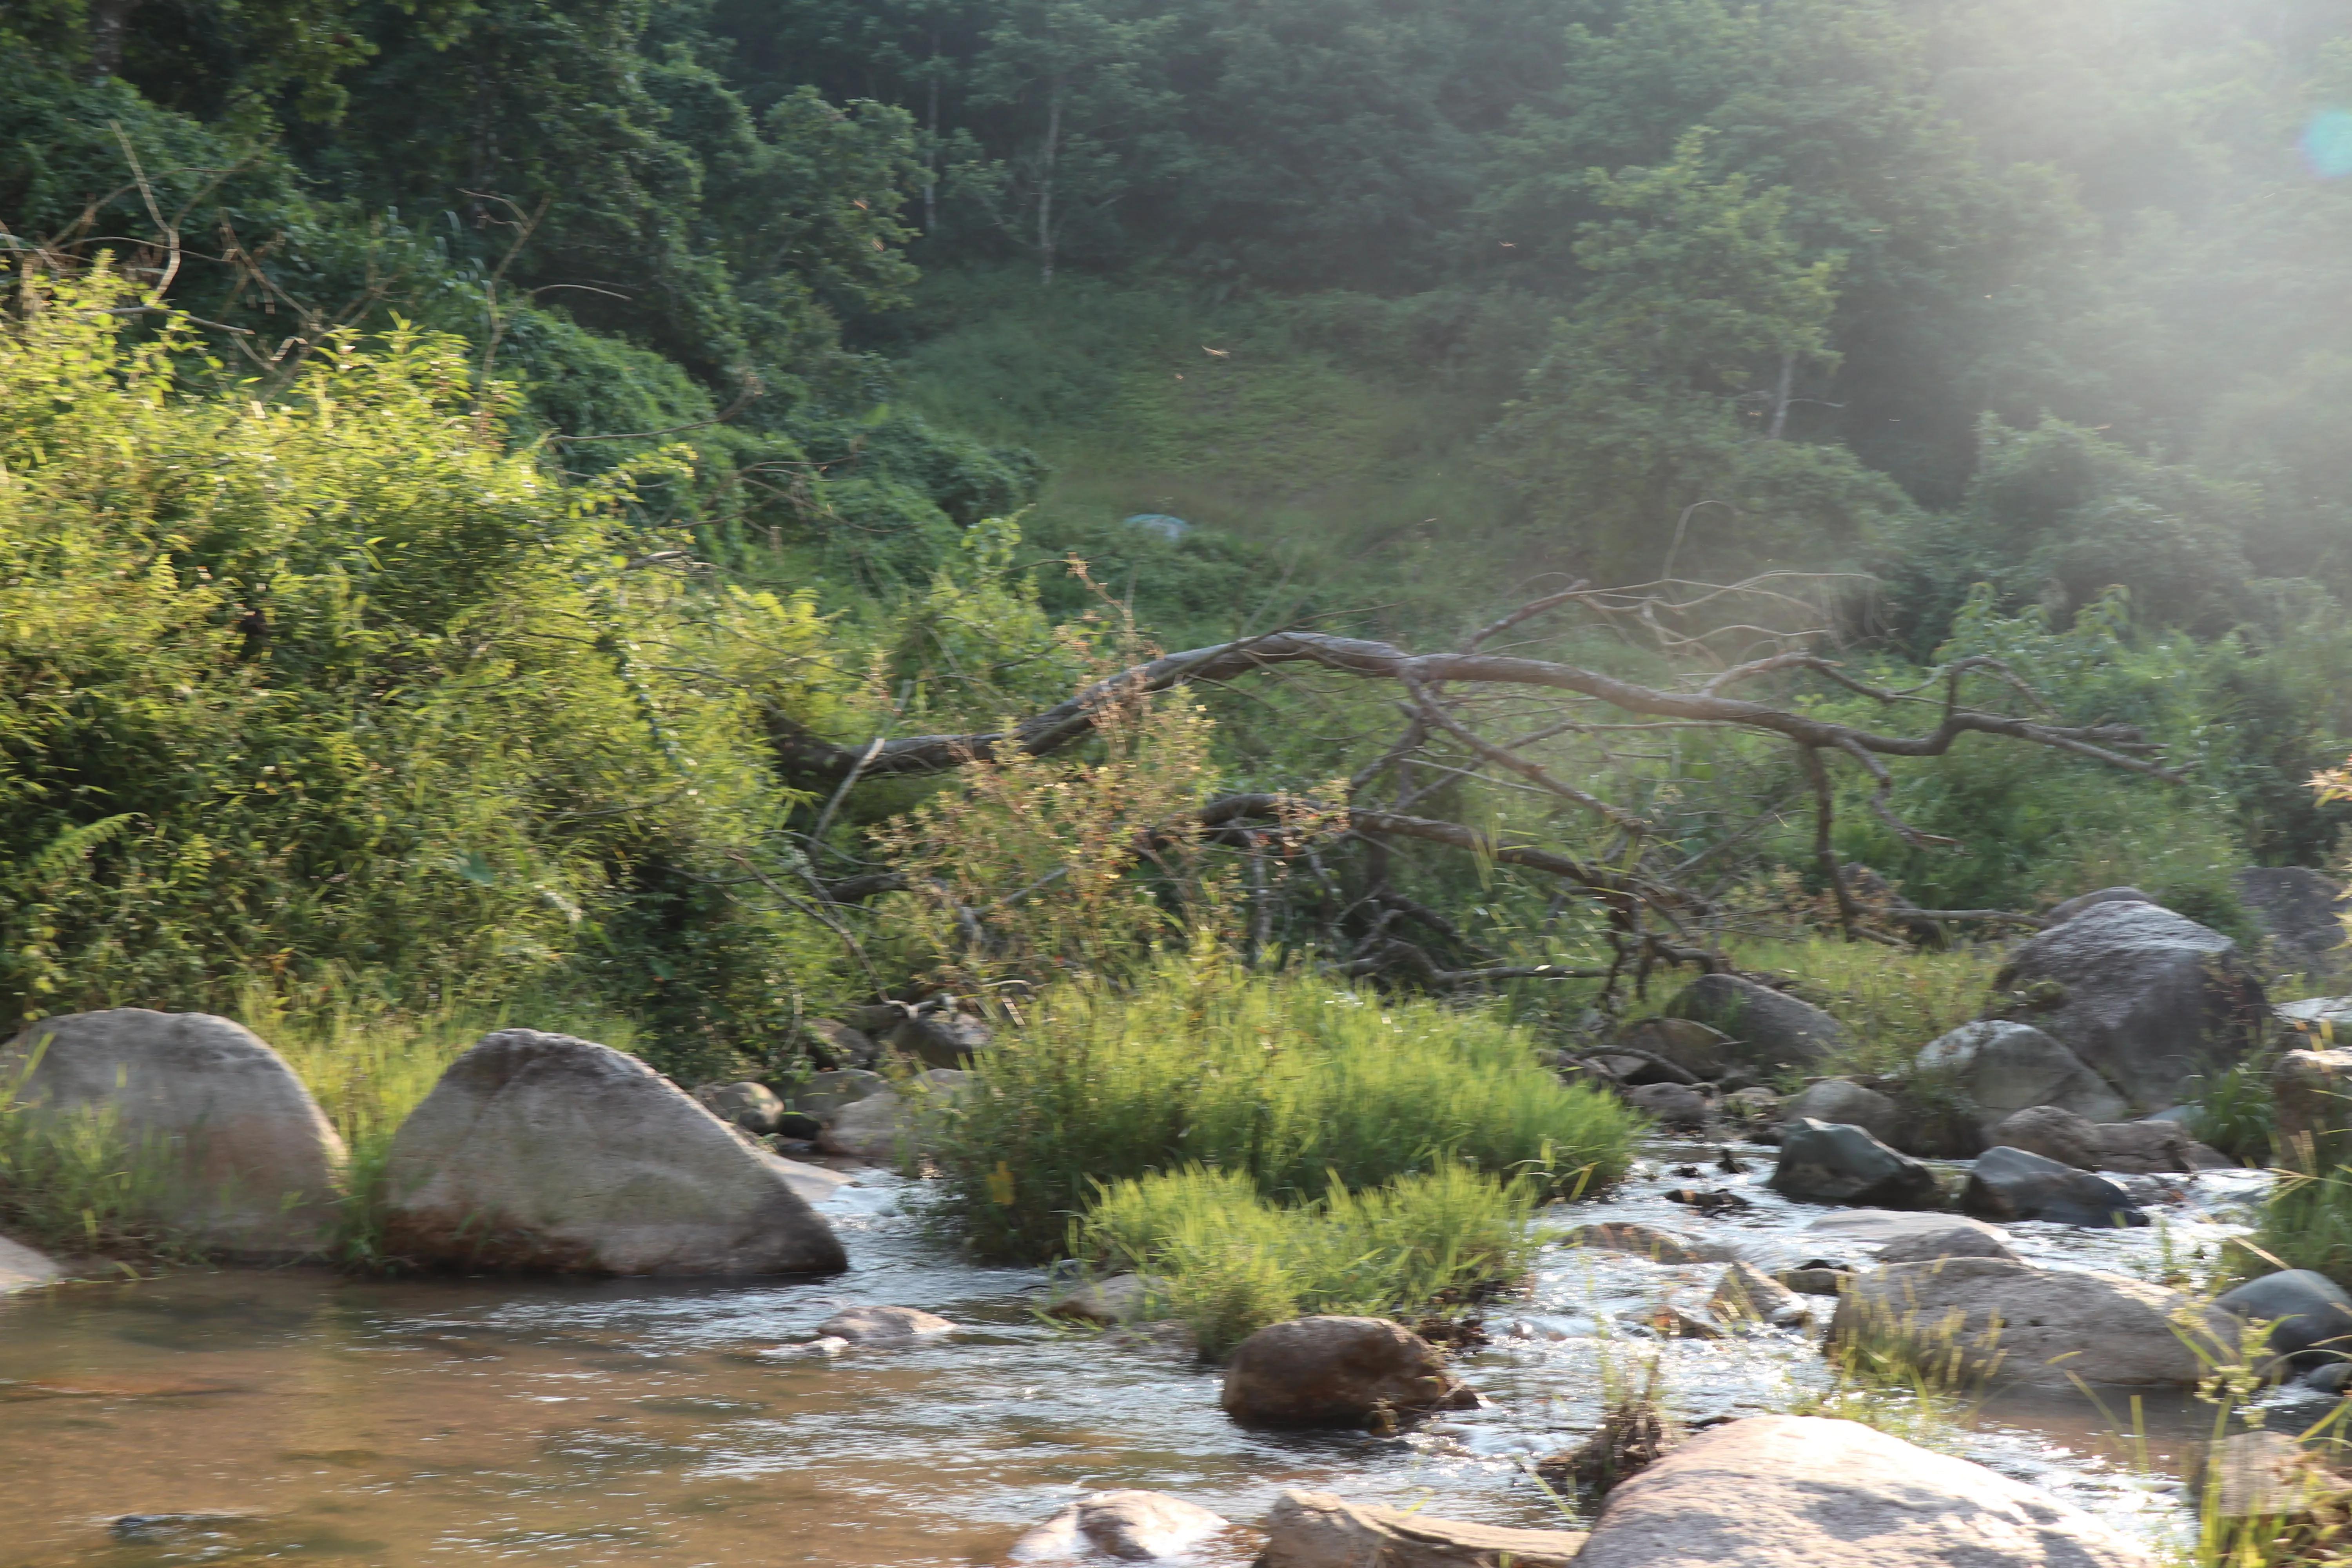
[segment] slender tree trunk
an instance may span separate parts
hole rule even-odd
[[[1055,242],[1053,221],[1055,166],[1065,86],[1058,76],[1053,81],[1049,96],[1048,117],[1043,150],[1038,204],[1037,245],[1041,258],[1042,283],[1049,287],[1054,279]]]
[[[928,86],[928,139],[925,159],[926,167],[923,192],[923,230],[927,236],[936,229],[936,195],[939,151],[939,114],[940,97],[939,76],[940,46],[939,34],[935,31],[932,37],[931,70]]]
[[[1768,435],[1768,439],[1778,440],[1782,438],[1792,392],[1793,366],[1793,353],[1783,353],[1781,360],[1772,414]]]
[[[114,75],[120,68],[129,20],[142,0],[91,0],[88,13],[94,78],[101,80]]]

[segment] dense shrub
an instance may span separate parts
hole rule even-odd
[[[1610,1095],[1562,1083],[1536,1059],[1530,1038],[1497,1019],[1425,1000],[1391,1000],[1300,973],[1253,974],[1215,958],[1192,963],[1166,960],[1126,990],[1096,982],[1065,984],[1044,992],[1003,1044],[979,1060],[977,1089],[949,1129],[940,1159],[946,1179],[940,1214],[986,1256],[1039,1259],[1066,1247],[1070,1217],[1088,1205],[1098,1184],[1196,1165],[1246,1177],[1260,1195],[1294,1205],[1321,1197],[1333,1186],[1361,1193],[1403,1175],[1464,1165],[1493,1175],[1527,1175],[1549,1193],[1604,1188],[1622,1175],[1642,1121]]]

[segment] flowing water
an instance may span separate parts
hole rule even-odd
[[[1251,1435],[1218,1413],[1216,1374],[1173,1354],[1049,1327],[1033,1312],[1039,1272],[975,1268],[928,1241],[906,1211],[909,1184],[869,1172],[827,1205],[854,1268],[832,1281],[726,1287],[457,1280],[356,1281],[317,1273],[184,1272],[145,1282],[75,1288],[0,1302],[0,1568],[313,1560],[372,1564],[895,1565],[997,1563],[1018,1532],[1085,1491],[1128,1486],[1171,1491],[1245,1521],[1294,1485],[1505,1524],[1560,1522],[1523,1467],[1591,1430],[1608,1390],[1656,1371],[1667,1403],[1689,1419],[1790,1408],[1830,1386],[1815,1339],[1771,1330],[1722,1342],[1659,1339],[1644,1321],[1668,1289],[1711,1284],[1721,1265],[1676,1269],[1612,1254],[1549,1247],[1532,1295],[1490,1313],[1491,1344],[1461,1361],[1487,1403],[1395,1437]],[[2209,1414],[2179,1398],[2142,1405],[2143,1451],[2115,1440],[2134,1415],[2073,1396],[1985,1402],[1972,1425],[1940,1440],[2149,1537],[2178,1528],[2180,1468]],[[1802,1227],[1827,1211],[1788,1204],[1762,1188],[1771,1153],[1754,1150],[1751,1174],[1676,1178],[1687,1149],[1662,1149],[1614,1195],[1551,1211],[1559,1224],[1628,1218],[1738,1246],[1767,1268],[1826,1255]],[[2013,1246],[2039,1262],[2159,1276],[2241,1228],[2263,1178],[2231,1173],[2182,1179],[2157,1229],[2108,1234],[2015,1226]],[[831,1313],[857,1303],[921,1306],[966,1326],[956,1337],[911,1348],[814,1356],[792,1349]],[[1750,1210],[1706,1221],[1664,1194],[1691,1185],[1740,1192]]]

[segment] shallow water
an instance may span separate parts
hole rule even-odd
[[[1522,1465],[1589,1432],[1610,1388],[1656,1363],[1667,1402],[1690,1418],[1782,1409],[1828,1385],[1816,1342],[1791,1331],[1717,1342],[1660,1340],[1643,1322],[1660,1297],[1683,1282],[1709,1288],[1721,1265],[1674,1269],[1615,1255],[1549,1248],[1533,1294],[1489,1314],[1494,1343],[1462,1361],[1489,1405],[1433,1421],[1402,1439],[1245,1434],[1219,1414],[1215,1373],[1160,1352],[1120,1348],[1040,1323],[1031,1310],[1037,1271],[975,1268],[928,1243],[904,1211],[908,1184],[870,1172],[827,1205],[852,1255],[852,1272],[824,1283],[723,1287],[453,1281],[358,1282],[313,1273],[184,1273],[144,1283],[76,1288],[0,1304],[0,1568],[308,1559],[383,1564],[441,1563],[904,1565],[997,1562],[1020,1531],[1083,1492],[1124,1485],[1171,1491],[1239,1519],[1255,1519],[1280,1489],[1297,1485],[1496,1523],[1559,1523]],[[2114,1437],[2134,1417],[2072,1396],[1988,1400],[1960,1449],[2148,1536],[2175,1528],[2178,1468],[2210,1414],[2176,1399],[2142,1406],[2153,1473],[2134,1473]],[[1662,1150],[1612,1198],[1553,1210],[1559,1224],[1629,1218],[1738,1246],[1767,1267],[1827,1255],[1801,1229],[1827,1211],[1788,1204],[1763,1189],[1770,1152],[1753,1150],[1748,1175],[1673,1176],[1686,1151]],[[2200,1176],[2154,1231],[2095,1234],[2035,1225],[2011,1227],[2017,1249],[2049,1264],[2155,1275],[2240,1228],[2261,1176]],[[823,1359],[789,1351],[827,1315],[856,1302],[921,1306],[968,1326],[944,1342]],[[1680,1185],[1736,1189],[1755,1205],[1743,1215],[1704,1221],[1663,1194]],[[110,1522],[126,1514],[211,1516],[132,1527],[121,1540]]]

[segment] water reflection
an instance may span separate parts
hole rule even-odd
[[[1300,1485],[1507,1524],[1557,1521],[1520,1463],[1576,1440],[1597,1419],[1605,1386],[1656,1360],[1671,1402],[1689,1418],[1785,1408],[1827,1383],[1816,1345],[1794,1331],[1716,1342],[1660,1340],[1643,1325],[1660,1294],[1678,1283],[1710,1284],[1719,1265],[1677,1270],[1612,1255],[1550,1249],[1533,1296],[1495,1313],[1496,1341],[1465,1368],[1491,1403],[1391,1441],[1353,1435],[1283,1437],[1238,1432],[1217,1412],[1215,1374],[1157,1352],[1120,1350],[1045,1326],[1029,1311],[1034,1272],[971,1268],[929,1245],[901,1209],[905,1185],[875,1173],[832,1205],[856,1268],[835,1281],[756,1287],[453,1281],[352,1282],[320,1274],[186,1274],[143,1285],[84,1288],[0,1306],[0,1566],[256,1562],[297,1557],[394,1564],[439,1563],[930,1564],[995,1561],[1016,1532],[1084,1491],[1129,1485],[1173,1491],[1238,1518],[1255,1518],[1281,1487]],[[2116,1460],[2112,1421],[2076,1398],[1990,1401],[1963,1450],[2147,1534],[2176,1506],[2171,1474],[2203,1417],[2178,1401],[2142,1406],[2157,1474],[2137,1477]],[[2152,1276],[2239,1227],[2260,1177],[2200,1177],[2158,1230],[2094,1236],[2036,1226],[2014,1227],[2018,1249],[2055,1267],[2108,1267]],[[1749,1175],[1706,1178],[1749,1199],[1748,1211],[1705,1221],[1664,1196],[1684,1182],[1659,1160],[1610,1201],[1564,1211],[1570,1222],[1623,1217],[1733,1242],[1768,1266],[1812,1254],[1801,1226],[1822,1212],[1785,1204],[1761,1187],[1769,1152]],[[947,1342],[829,1359],[775,1355],[844,1305],[919,1305],[970,1327]]]

